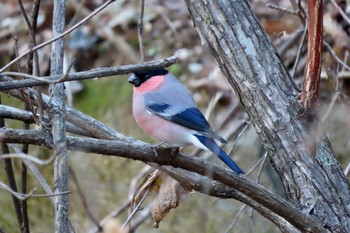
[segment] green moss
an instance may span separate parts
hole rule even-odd
[[[175,64],[171,66],[168,68],[169,71],[177,77],[182,73],[183,69],[183,67],[179,64]]]
[[[83,92],[79,94],[75,97],[74,102],[75,107],[87,114],[97,119],[102,119],[106,113],[110,110],[114,110],[118,108],[131,102],[132,90],[131,85],[127,82],[126,78],[121,78],[120,76],[116,78],[112,77],[106,78],[96,81],[97,80],[88,80],[83,82],[84,88]]]

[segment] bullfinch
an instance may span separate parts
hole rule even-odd
[[[224,144],[225,140],[214,132],[211,128],[208,122],[197,107],[189,91],[174,76],[165,69],[154,69],[149,71],[136,72],[128,78],[128,82],[133,85],[133,114],[136,121],[139,126],[145,133],[158,140],[172,145],[180,147],[192,144],[204,150],[209,150],[215,154],[237,174],[245,174],[236,163],[217,145],[216,140]]]

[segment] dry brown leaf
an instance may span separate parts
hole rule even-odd
[[[134,194],[133,199],[133,205],[131,206],[136,206],[138,201],[141,199],[150,187],[154,190],[154,189],[158,190],[159,186],[159,183],[161,183],[161,180],[158,179],[161,173],[159,170],[155,170],[153,171],[147,175],[140,185],[137,188]]]
[[[192,190],[190,190],[182,186],[179,182],[168,176],[164,174],[161,175],[163,181],[160,187],[158,196],[153,205],[151,211],[152,216],[154,220],[153,228],[158,228],[160,222],[167,214],[171,209],[175,209],[179,204],[179,202],[185,198]]]

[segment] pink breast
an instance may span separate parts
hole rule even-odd
[[[134,117],[137,123],[142,130],[150,136],[162,142],[166,142],[178,146],[183,146],[190,143],[188,140],[189,136],[190,130],[166,120],[156,115],[148,113],[143,103],[142,96],[134,92],[133,107],[133,111]]]

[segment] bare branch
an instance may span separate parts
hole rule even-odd
[[[13,158],[15,158],[26,159],[35,163],[42,166],[45,165],[50,164],[54,159],[53,155],[52,157],[51,157],[47,160],[41,160],[33,156],[22,153],[12,153],[8,154],[4,154],[0,156],[0,161],[4,159]]]
[[[79,184],[76,174],[72,168],[73,167],[69,167],[70,176],[72,180],[76,187],[78,194],[79,195],[83,205],[85,211],[90,220],[94,223],[99,232],[102,232],[102,228],[98,221],[96,219],[92,212],[90,210],[87,203],[86,198]]]
[[[32,173],[39,183],[43,188],[48,195],[53,205],[55,205],[55,195],[52,191],[49,185],[45,179],[40,172],[31,161],[24,159],[23,161],[27,167]],[[68,219],[69,226],[68,224],[69,230],[69,232],[74,232],[74,230],[69,220]],[[19,152],[20,150],[16,151]]]
[[[140,6],[138,22],[138,37],[139,47],[141,58],[141,62],[142,64],[145,60],[144,48],[143,39],[143,22],[144,10],[145,0],[140,0]]]
[[[2,182],[0,182],[0,188],[1,188],[9,192],[13,195],[19,200],[24,201],[22,200],[26,200],[32,197],[37,198],[47,197],[51,197],[59,195],[66,195],[71,193],[70,191],[62,192],[63,193],[47,194],[34,194],[37,190],[36,188],[32,189],[29,193],[26,194],[17,192],[12,190],[12,189]]]
[[[328,42],[324,40],[323,43],[330,53],[336,60],[339,63],[345,68],[350,71],[350,66],[345,63],[347,62],[345,62],[340,58],[339,57],[329,44]]]
[[[21,73],[11,72],[5,72],[0,75],[0,79],[5,77],[3,76],[16,76],[24,78],[32,78],[28,79],[14,81],[0,82],[0,91],[20,88],[25,87],[30,87],[42,85],[49,83],[65,82],[67,81],[80,80],[100,78],[109,76],[120,75],[131,73],[138,71],[147,70],[157,68],[162,68],[167,67],[177,62],[181,53],[178,51],[172,56],[164,59],[147,62],[140,64],[120,66],[110,67],[103,67],[97,68],[87,71],[78,72],[66,74],[64,80],[62,79],[62,75],[55,75],[40,77],[35,76]]]
[[[307,31],[307,26],[306,26],[303,31],[302,37],[300,41],[300,44],[299,45],[297,54],[295,60],[291,73],[291,75],[294,79],[295,77],[296,72],[300,59],[300,55],[304,44],[304,40],[305,41],[308,30]]]
[[[69,175],[68,162],[68,154],[65,121],[65,104],[64,100],[65,96],[65,88],[63,83],[51,84],[49,90],[51,101],[57,104],[58,110],[51,106],[48,108],[52,126],[51,130],[53,142],[55,159],[54,162],[54,193],[60,193],[68,190],[68,179]],[[68,232],[69,230],[69,221],[68,217],[69,203],[69,199],[68,195],[64,195],[55,197],[55,233]],[[64,42],[63,37],[52,43],[50,75],[63,75]],[[56,37],[64,32],[66,5],[66,0],[54,0],[52,28],[53,36]]]
[[[298,15],[298,12],[294,10],[293,10],[283,7],[280,6],[272,3],[267,3],[266,6],[270,8],[274,9],[287,13],[295,15]]]
[[[236,216],[230,225],[225,232],[225,233],[229,233],[233,227],[236,223],[238,219],[238,218],[246,207],[248,206],[244,204],[240,209],[236,215]]]
[[[337,3],[335,0],[331,0],[331,1],[334,6],[339,12],[340,14],[349,25],[350,25],[350,18],[348,16],[341,8]]]
[[[33,194],[36,190],[35,188],[28,193],[29,194],[18,193],[18,192],[13,190],[2,182],[0,182],[0,188],[1,188],[9,192],[19,200],[25,200],[32,196],[33,196]]]
[[[270,220],[274,223],[280,228],[282,232],[299,232],[296,228],[283,218],[279,216],[262,205],[258,202],[255,201],[248,196],[232,188],[221,183],[204,176],[178,168],[166,167],[157,167],[157,168],[165,171],[172,177],[188,187],[190,187],[195,190],[202,193],[221,198],[233,198],[245,203],[255,209],[263,216]]]
[[[141,210],[140,206],[141,206],[145,199],[148,195],[152,187],[151,185],[144,194],[141,199],[135,207],[135,208],[132,209],[132,211],[124,223],[123,222],[122,228],[126,227],[126,226],[131,220],[136,213]]]

